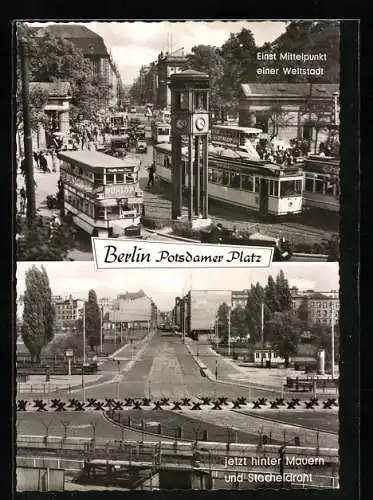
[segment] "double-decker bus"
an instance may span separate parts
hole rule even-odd
[[[151,125],[151,130],[152,140],[154,144],[162,143],[166,143],[170,142],[171,127],[170,123],[164,122],[153,121]]]
[[[215,146],[219,146],[239,151],[240,153],[249,154],[254,159],[260,159],[256,152],[255,146],[259,143],[260,137],[262,133],[262,129],[254,128],[242,127],[231,125],[213,125],[211,129],[211,144]]]
[[[265,215],[284,216],[292,214],[298,214],[302,212],[303,181],[304,177],[302,169],[297,165],[286,167],[267,163],[263,161],[255,162],[246,160],[238,156],[234,157],[215,153],[215,148],[210,147],[208,162],[208,190],[209,198],[228,204],[245,208]],[[153,149],[154,163],[157,177],[167,183],[172,183],[171,144],[157,144]],[[182,161],[181,165],[182,181],[185,188],[189,187],[188,162],[188,155],[187,148],[182,148]]]
[[[143,193],[140,189],[138,175],[140,160],[134,157],[127,156],[122,160],[97,151],[66,151],[58,153],[61,161],[61,179],[63,186],[64,215],[71,215],[74,224],[93,236],[105,237],[140,234],[141,222],[141,217],[143,213]]]

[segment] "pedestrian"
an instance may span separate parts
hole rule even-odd
[[[39,156],[37,151],[34,151],[33,154],[34,160],[36,164],[36,167],[39,168]]]
[[[26,201],[26,192],[23,186],[22,186],[20,190],[20,199],[21,197],[20,204],[20,213],[23,214],[25,213]]]
[[[153,187],[154,185],[154,177],[155,169],[154,164],[148,168],[149,176],[148,182],[147,186],[149,187]]]
[[[49,169],[48,168],[48,163],[46,158],[43,153],[44,152],[40,152],[39,159],[40,168],[41,168],[44,173],[47,173]]]

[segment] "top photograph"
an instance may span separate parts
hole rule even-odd
[[[295,261],[330,262],[339,260],[340,180],[339,126],[340,102],[340,23],[336,21],[242,21],[19,22],[15,24],[17,46],[14,118],[14,175],[16,179],[16,257],[18,261],[93,261],[92,237],[129,240],[273,247],[273,261]]]

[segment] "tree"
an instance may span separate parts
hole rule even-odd
[[[285,367],[289,367],[289,358],[296,353],[299,342],[301,330],[301,322],[292,311],[283,311],[281,312],[275,312],[268,323],[268,327],[270,328],[273,341],[279,351],[281,356],[285,359]]]
[[[248,333],[249,331],[251,341],[255,343],[261,341],[262,319],[262,304],[264,304],[263,326],[265,327],[266,322],[270,316],[270,311],[268,307],[265,302],[265,291],[258,281],[255,285],[251,285],[251,288],[248,293],[248,299],[246,307],[246,313],[248,328]]]
[[[332,118],[334,109],[334,105],[332,99],[325,101],[314,100],[312,89],[312,85],[311,83],[309,93],[305,102],[300,108],[300,112],[304,115],[309,115],[306,124],[310,127],[314,128],[315,130],[314,153],[317,153],[318,143],[318,137],[321,130],[326,128],[330,132],[334,126]]]
[[[222,105],[222,79],[224,72],[224,60],[220,53],[220,50],[216,47],[208,45],[199,45],[193,47],[191,50],[192,53],[187,56],[188,60],[188,67],[197,71],[203,72],[208,74],[210,78],[210,101],[212,109],[220,108]]]
[[[31,224],[27,223],[23,218],[18,217],[16,221],[16,244],[17,260],[22,261],[54,261],[69,260],[68,253],[73,247],[75,235],[75,230],[68,223],[64,223],[51,231],[49,224],[49,220],[39,215]]]
[[[238,33],[231,33],[230,37],[223,45],[220,52],[224,60],[224,74],[222,80],[222,96],[228,107],[236,107],[238,103],[238,98],[240,90],[240,85],[244,83],[256,81],[257,57],[257,49],[253,35],[250,30],[244,28]]]
[[[309,316],[308,302],[306,298],[303,298],[301,303],[297,311],[296,312],[298,317],[303,324],[304,328],[308,326]]]
[[[268,120],[271,126],[270,139],[271,140],[277,137],[280,129],[288,126],[292,122],[292,118],[290,114],[284,110],[280,104],[274,104],[268,111]]]
[[[271,314],[281,311],[281,307],[278,296],[278,292],[277,287],[275,281],[271,275],[268,277],[267,284],[265,288],[264,299],[265,303]]]
[[[339,81],[339,44],[340,46],[339,21],[327,21],[292,21],[287,25],[285,33],[278,38],[271,44],[273,52],[280,53],[284,53],[288,52],[293,53],[315,54],[320,53],[328,55],[325,61],[308,61],[306,66],[311,68],[324,67],[324,75],[301,75],[283,74],[281,70],[277,80],[295,83],[308,82],[312,81],[319,83],[335,83]],[[285,60],[282,65],[292,68],[299,67],[299,61],[291,61]],[[276,61],[277,67],[279,67],[279,61]]]
[[[218,337],[221,339],[226,340],[228,335],[229,310],[229,306],[224,302],[219,307],[217,312],[218,330]]]
[[[52,294],[49,282],[48,276],[43,266],[39,269],[34,265],[26,271],[24,300],[23,323],[21,328],[23,341],[30,353],[32,362],[40,363],[40,356],[42,348],[52,340],[54,335],[54,325],[55,313],[51,298]]]
[[[85,119],[94,119],[97,112],[108,100],[111,87],[94,74],[92,63],[84,56],[83,52],[70,41],[64,38],[56,37],[47,32],[41,36],[37,36],[36,31],[21,23],[17,27],[17,35],[26,39],[29,51],[30,82],[49,82],[68,81],[71,86],[70,116],[73,122],[80,115]]]
[[[288,281],[285,277],[283,270],[280,270],[279,274],[277,275],[275,284],[276,290],[276,295],[279,308],[280,311],[292,310],[292,297]]]
[[[96,292],[94,290],[90,290],[88,294],[88,300],[85,304],[85,330],[87,342],[92,351],[100,342],[100,332],[101,322],[100,309],[97,300]]]
[[[232,334],[240,337],[244,337],[248,333],[247,330],[248,327],[247,322],[247,318],[246,309],[239,305],[231,311],[231,330]]]

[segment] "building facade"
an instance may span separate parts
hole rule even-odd
[[[141,289],[139,292],[133,293],[127,293],[123,295],[118,295],[115,306],[109,313],[109,317],[108,321],[113,324],[125,324],[126,327],[143,328],[149,328],[157,326],[159,312],[157,307],[153,300],[146,295]]]
[[[58,300],[52,300],[54,306],[55,314],[55,327],[75,327],[78,320],[82,317],[84,306],[84,301],[80,299],[75,299],[70,295],[68,299]]]
[[[166,52],[161,52],[158,56],[157,60],[146,66],[142,66],[139,75],[139,95],[143,103],[152,103],[156,109],[171,109],[171,91],[169,87],[170,79],[171,75],[177,73],[184,71],[187,67],[188,60],[182,49],[170,53]]]
[[[93,74],[100,79],[106,84],[110,86],[110,90],[106,102],[102,102],[103,106],[110,106],[117,107],[119,104],[118,99],[120,95],[120,88],[122,85],[120,74],[114,61],[104,42],[103,38],[86,27],[81,25],[72,25],[64,23],[52,25],[35,29],[36,36],[41,36],[46,32],[58,37],[67,39],[83,52],[84,57],[90,61]]]
[[[326,140],[330,132],[321,125],[325,124],[339,127],[339,84],[316,84],[302,83],[298,84],[264,83],[241,84],[241,94],[239,100],[239,126],[260,128],[270,136],[277,134],[276,139],[289,143],[290,140],[296,138],[309,140],[313,149],[317,149],[318,145]]]
[[[293,309],[295,312],[299,312],[301,305],[307,316],[307,322],[309,327],[316,325],[320,325],[329,326],[338,324],[339,318],[339,293],[335,291],[321,293],[312,291],[306,292],[299,292],[292,289]]]

